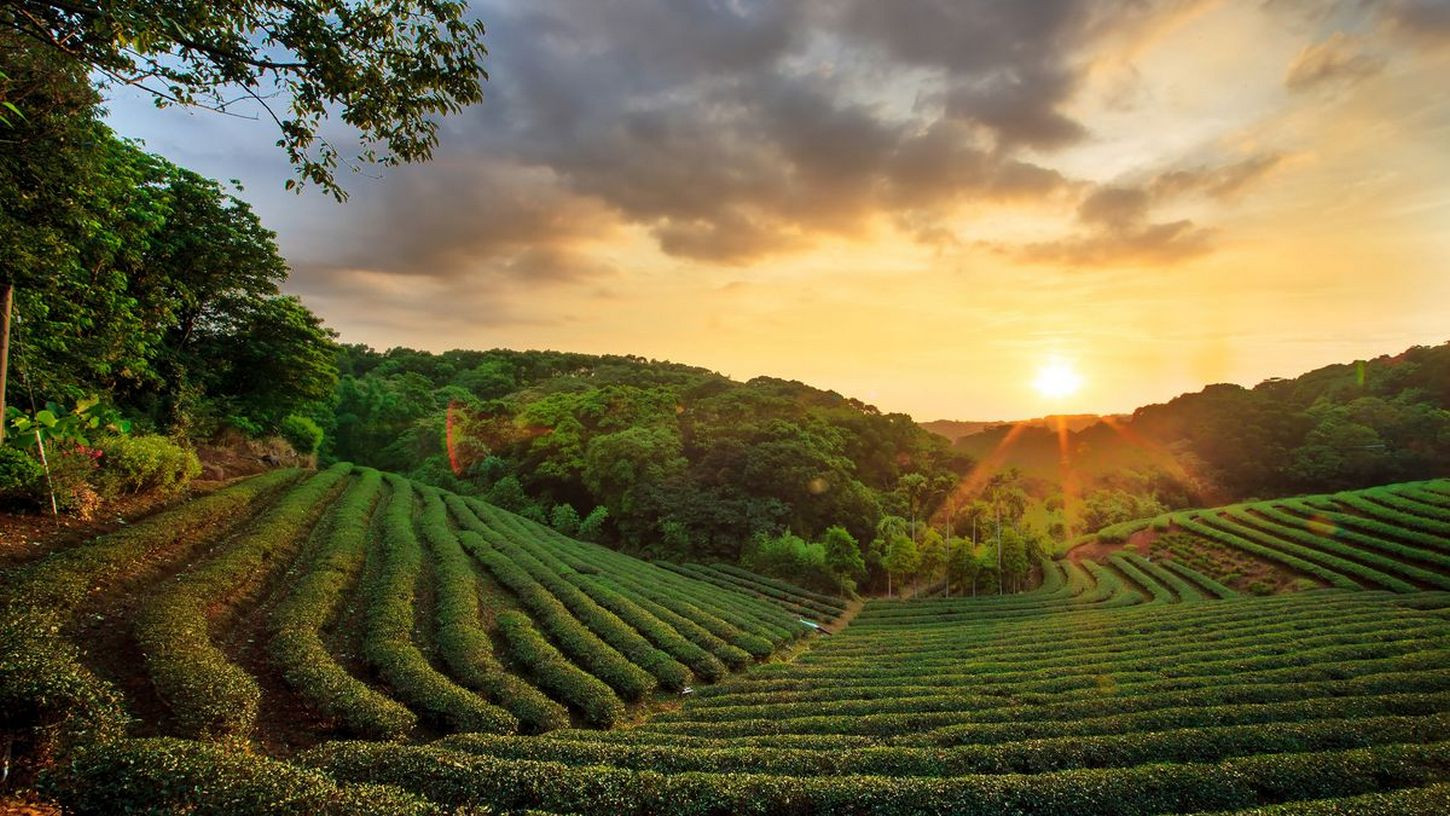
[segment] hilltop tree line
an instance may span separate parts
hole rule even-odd
[[[1445,475],[1450,456],[1450,345],[1413,347],[1399,355],[1324,367],[1292,379],[1271,379],[1251,388],[1219,383],[1161,404],[1140,407],[1129,417],[1068,433],[1072,467],[1086,488],[1122,495],[1157,496],[1166,506],[1199,506],[1249,498],[1335,491]],[[1007,453],[1006,463],[1033,477],[1052,478],[1058,471],[1060,454],[1057,433],[1044,428],[1029,428],[1019,434]],[[978,457],[995,448],[1009,430],[1004,426],[958,440],[953,450]],[[1123,516],[1103,505],[1109,523]],[[1083,530],[1098,529],[1085,522]]]

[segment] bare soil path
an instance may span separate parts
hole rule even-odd
[[[834,635],[845,629],[864,606],[865,600],[860,597],[851,602],[839,616],[822,628],[828,633]]]

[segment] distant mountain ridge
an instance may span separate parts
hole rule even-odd
[[[923,429],[943,437],[954,443],[962,438],[984,432],[992,428],[1002,426],[1025,425],[1029,427],[1057,428],[1059,420],[1065,421],[1067,429],[1073,433],[1096,424],[1106,417],[1122,418],[1128,415],[1068,414],[1066,415],[1052,415],[1024,420],[978,421],[948,420],[944,419],[918,423]]]

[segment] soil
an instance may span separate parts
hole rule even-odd
[[[834,635],[845,629],[864,606],[865,602],[863,598],[857,598],[850,603],[841,615],[822,628],[827,634]]]
[[[1325,586],[1326,582],[1293,570],[1284,565],[1242,550],[1194,536],[1197,551],[1216,566],[1210,568],[1187,559],[1178,558],[1183,564],[1223,582],[1234,590],[1248,594],[1281,594],[1296,591],[1304,585]],[[1171,560],[1177,557],[1172,551],[1162,547],[1153,547],[1150,558]],[[1192,535],[1174,526],[1173,532]],[[1237,578],[1227,578],[1231,574],[1237,574]]]
[[[113,531],[151,515],[213,491],[227,483],[193,481],[186,494],[169,496],[155,493],[124,496],[108,502],[94,518],[82,519],[64,515],[0,513],[0,569],[12,568],[35,560],[52,552],[68,548]]]
[[[1149,528],[1132,534],[1126,543],[1109,543],[1094,539],[1077,546],[1068,551],[1067,558],[1071,563],[1079,564],[1086,559],[1101,563],[1111,554],[1126,549],[1132,549],[1147,557],[1152,543],[1159,534],[1157,530]]]
[[[228,656],[256,680],[262,692],[256,731],[257,740],[267,753],[282,756],[312,746],[332,731],[332,725],[292,690],[268,654],[269,631],[267,623],[273,609],[287,594],[295,576],[294,567],[305,562],[320,545],[320,537],[331,533],[324,514],[346,488],[349,482],[343,479],[317,504],[289,552],[278,553],[287,561],[270,569],[261,587],[241,591],[241,597],[229,598],[224,606],[209,612],[213,628],[213,640],[219,642]]]
[[[62,812],[58,806],[34,798],[33,794],[26,792],[25,794],[10,796],[0,796],[0,816],[61,816]]]

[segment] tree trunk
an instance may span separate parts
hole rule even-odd
[[[996,513],[997,565],[998,566],[999,588],[999,596],[1004,594],[1004,577],[1002,567],[1001,521],[1000,520],[1000,507],[996,506]]]
[[[5,411],[6,407],[5,395],[7,382],[10,328],[13,294],[13,284],[6,282],[0,290],[0,442],[4,441],[6,433]]]

